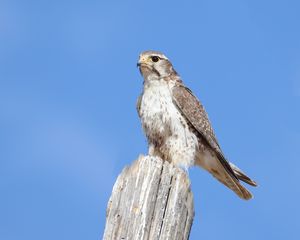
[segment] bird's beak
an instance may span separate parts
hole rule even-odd
[[[146,57],[142,56],[139,58],[138,64],[137,62],[137,67],[141,67],[143,65],[148,65],[148,59]]]

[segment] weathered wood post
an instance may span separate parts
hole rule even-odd
[[[118,177],[113,189],[107,208],[106,225],[103,238],[105,240],[168,240],[178,240],[176,239],[184,240],[188,239],[192,224],[194,215],[193,195],[190,189],[190,182],[188,176],[185,171],[171,164],[156,157],[146,156],[140,156],[130,167],[126,167]]]

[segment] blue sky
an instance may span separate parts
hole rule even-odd
[[[298,239],[300,226],[300,188],[298,184],[300,167],[300,28],[300,1],[216,1],[111,1],[27,1],[1,0],[0,6],[0,239],[6,240],[25,239],[101,239],[104,230],[106,205],[116,178],[123,168],[137,158],[139,154],[147,152],[147,146],[135,108],[136,100],[142,89],[142,79],[136,67],[138,55],[141,51],[150,49],[163,51],[171,60],[185,82],[204,103],[224,152],[229,159],[244,170],[260,184],[259,188],[251,189],[256,198],[247,202],[241,200],[198,167],[190,170],[196,213],[190,239]]]

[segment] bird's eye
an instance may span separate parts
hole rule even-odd
[[[152,56],[151,58],[152,62],[158,62],[159,61],[159,57],[157,56]]]

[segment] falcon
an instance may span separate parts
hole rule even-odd
[[[226,159],[217,140],[205,109],[189,88],[185,86],[169,60],[165,55],[157,51],[145,51],[140,54],[137,65],[144,79],[143,86],[143,91],[138,100],[137,105],[137,109],[149,146],[149,155],[157,156],[176,165],[186,169],[191,166],[198,166],[206,170],[210,173],[218,180],[237,194],[241,198],[247,200],[252,198],[252,194],[239,182],[242,181],[253,186],[257,186],[256,182],[251,179],[237,167]]]

